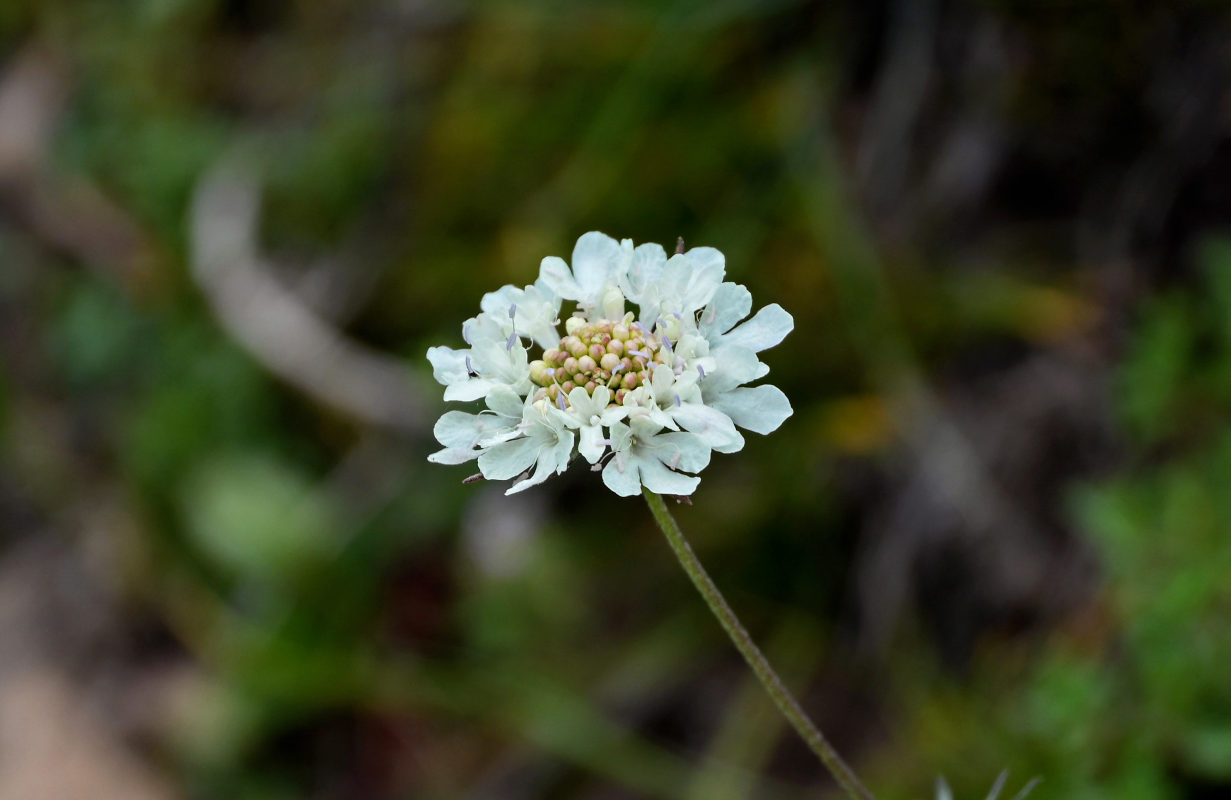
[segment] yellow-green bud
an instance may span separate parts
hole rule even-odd
[[[572,316],[565,320],[565,327],[567,334],[571,335],[575,334],[577,330],[586,324],[584,317],[578,316]]]
[[[578,371],[582,373],[589,373],[597,368],[597,363],[595,359],[588,355],[586,355],[577,360]]]
[[[599,362],[603,370],[608,371],[614,370],[616,366],[620,364],[620,357],[614,353],[610,352],[607,352],[600,357]],[[533,366],[532,368],[532,377],[533,375]]]

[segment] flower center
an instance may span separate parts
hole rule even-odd
[[[547,398],[563,408],[567,406],[567,394],[577,387],[581,387],[592,396],[597,386],[605,386],[613,392],[613,405],[621,404],[627,393],[650,380],[652,370],[657,363],[669,363],[670,349],[628,312],[620,322],[603,318],[591,323],[580,317],[571,317],[566,322],[567,335],[561,339],[559,347],[545,350],[541,359],[530,362],[530,379],[541,388],[535,394],[536,399]]]

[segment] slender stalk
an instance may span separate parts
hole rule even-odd
[[[685,571],[736,647],[745,659],[778,708],[851,798],[855,800],[876,800],[810,719],[758,648],[701,564],[661,497],[648,489],[644,489],[645,498],[656,521]]]

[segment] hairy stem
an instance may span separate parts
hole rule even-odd
[[[876,800],[874,796],[862,783],[810,719],[762,654],[701,564],[667,507],[662,497],[645,488],[644,495],[654,517],[683,568],[715,616],[778,708],[851,798],[855,800]]]

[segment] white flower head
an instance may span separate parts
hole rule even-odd
[[[555,256],[543,259],[538,280],[526,288],[507,286],[483,296],[480,314],[464,323],[461,335],[468,348],[431,347],[427,353],[436,380],[445,386],[445,401],[485,400],[488,409],[477,414],[447,411],[433,431],[444,448],[429,460],[454,465],[476,459],[483,477],[499,480],[522,476],[507,492],[518,492],[565,470],[575,453],[602,471],[604,484],[624,497],[646,489],[663,494],[690,495],[713,452],[737,452],[745,442],[736,427],[760,433],[773,432],[793,411],[784,393],[771,385],[746,386],[769,372],[757,354],[781,341],[794,325],[791,316],[774,303],[739,325],[751,310],[752,297],[744,287],[724,281],[724,254],[705,246],[669,257],[657,243],[637,246],[593,231],[578,238],[570,264]]]

